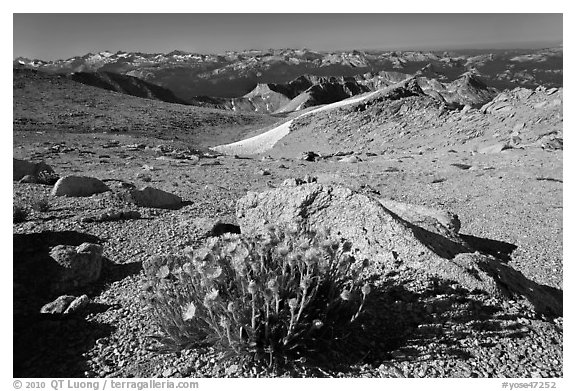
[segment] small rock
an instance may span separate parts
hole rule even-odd
[[[346,156],[339,160],[339,162],[346,163],[356,163],[360,161],[361,161],[357,156],[353,155],[349,156]]]
[[[238,369],[238,365],[234,364],[231,365],[225,368],[225,374],[228,376],[230,376],[237,373]]]
[[[300,160],[308,161],[313,162],[317,160],[320,156],[320,155],[312,151],[307,151],[309,152],[303,152],[300,156]]]
[[[100,180],[96,178],[84,176],[77,176],[69,175],[71,176],[66,176],[59,179],[54,186],[51,193],[54,196],[64,196],[83,197],[108,191],[110,191],[110,188]]]
[[[169,377],[171,377],[178,371],[174,368],[167,368],[162,372],[162,376],[166,378]]]
[[[89,302],[90,301],[87,295],[84,294],[76,298],[70,303],[68,307],[64,312],[65,314],[74,313],[79,311],[85,307]]]
[[[504,143],[502,142],[500,143],[499,143],[481,148],[478,149],[478,153],[483,154],[489,154],[498,153],[504,150],[512,148],[511,147],[508,143]]]
[[[544,102],[540,102],[536,104],[535,103],[533,107],[536,109],[540,109],[546,106],[547,105],[547,101],[542,101]]]
[[[53,301],[43,306],[40,311],[41,313],[58,314],[62,314],[66,311],[69,306],[76,298],[70,295],[62,295]]]
[[[84,243],[77,247],[65,245],[59,245],[53,248],[50,252],[50,257],[62,267],[58,277],[52,283],[52,289],[60,292],[76,288],[85,286],[96,281],[100,276],[102,265],[102,255],[103,249],[101,245],[90,243]]]
[[[138,173],[136,176],[136,178],[142,180],[144,182],[150,182],[152,181],[152,177],[150,175],[143,173]]]
[[[130,201],[139,206],[157,208],[172,208],[180,206],[182,203],[182,199],[177,195],[147,186],[139,190],[135,189],[130,191],[128,197]]]
[[[200,161],[199,165],[202,166],[210,166],[221,165],[221,162],[217,160],[213,159],[209,159],[211,160],[204,160]]]

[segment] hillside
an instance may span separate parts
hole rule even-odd
[[[146,82],[135,77],[108,72],[75,72],[68,77],[73,80],[80,83],[108,90],[138,97],[150,99],[154,99],[170,103],[189,104],[183,100],[178,98],[169,90],[165,88]]]
[[[22,70],[14,69],[13,74],[13,123],[15,132],[22,131],[75,133],[106,133],[138,135],[168,140],[177,140],[195,147],[203,147],[227,140],[232,141],[242,137],[245,132],[274,123],[278,118],[247,113],[236,113],[214,109],[174,104],[153,100],[134,97],[101,89],[76,82],[66,77],[32,70]]]
[[[291,124],[290,133],[276,144],[268,153],[275,155],[296,157],[303,152],[311,150],[321,154],[331,154],[344,151],[349,151],[379,154],[394,151],[415,151],[431,149],[464,149],[470,151],[492,144],[503,143],[538,145],[550,138],[562,138],[563,130],[562,113],[563,89],[543,89],[532,90],[520,88],[500,93],[482,106],[448,109],[444,103],[430,95],[414,80],[399,84],[371,97],[364,102],[338,108],[334,110],[320,111],[297,118]]]

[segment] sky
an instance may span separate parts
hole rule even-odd
[[[501,14],[413,14],[352,14],[348,13],[330,14],[292,14],[286,13],[264,14],[164,14],[41,14],[13,13],[13,57],[36,58],[46,60],[65,59],[73,56],[104,51],[137,51],[147,53],[166,53],[176,49],[201,53],[221,53],[228,50],[279,48],[306,48],[323,51],[359,49],[426,49],[503,48],[545,46],[551,43],[562,43],[563,17],[561,13]]]

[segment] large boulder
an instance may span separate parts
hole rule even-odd
[[[59,272],[51,283],[51,291],[56,292],[63,293],[86,286],[97,281],[100,276],[103,262],[102,257],[103,249],[101,245],[90,243],[83,243],[77,247],[68,245],[59,245],[52,248],[49,254],[52,259],[60,266]]]
[[[90,196],[94,194],[102,193],[110,190],[110,188],[104,183],[98,179],[93,177],[69,175],[61,178],[56,182],[52,190],[51,194],[55,196],[62,196],[83,197]]]
[[[39,174],[43,172],[50,173],[54,173],[54,170],[49,165],[42,161],[36,163],[18,159],[13,158],[13,180],[18,181],[25,177],[25,176],[38,177],[38,173]]]
[[[522,274],[491,256],[477,253],[457,235],[458,225],[453,217],[407,207],[403,208],[388,202],[388,209],[378,200],[343,187],[312,183],[291,187],[286,186],[260,193],[250,192],[237,202],[236,212],[241,231],[244,235],[255,236],[265,233],[267,224],[297,224],[304,229],[319,231],[329,228],[332,236],[343,238],[351,242],[357,262],[368,261],[368,266],[362,272],[367,277],[385,279],[387,275],[410,273],[421,278],[427,276],[450,283],[455,283],[470,291],[482,291],[497,297],[517,299],[542,312],[562,313],[562,305],[555,296],[539,285],[526,279]],[[434,232],[417,225],[420,217],[427,214],[447,225],[446,230]]]
[[[141,189],[134,189],[129,191],[128,200],[139,206],[155,208],[177,208],[182,204],[182,200],[179,196],[148,186]]]

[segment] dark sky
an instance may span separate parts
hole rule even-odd
[[[13,55],[50,60],[106,50],[114,52],[119,50],[152,53],[165,53],[175,49],[204,53],[218,53],[229,50],[272,48],[307,48],[317,50],[360,49],[425,49],[530,47],[536,44],[562,43],[562,14],[13,14]]]

